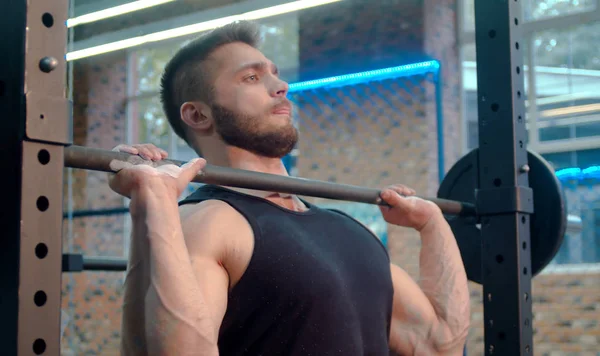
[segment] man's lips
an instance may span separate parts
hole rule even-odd
[[[291,109],[290,107],[286,105],[287,106],[281,106],[277,108],[276,108],[271,112],[274,114],[283,114],[287,115],[291,114]]]
[[[273,111],[274,114],[284,114],[289,115],[291,111],[288,109],[278,109]]]

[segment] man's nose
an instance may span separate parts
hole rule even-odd
[[[287,94],[289,90],[289,84],[286,82],[276,77],[271,91],[271,95],[274,97],[285,97]]]

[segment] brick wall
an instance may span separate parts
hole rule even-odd
[[[427,195],[434,195],[437,188],[437,158],[434,92],[429,76],[376,83],[352,89],[339,89],[319,98],[308,96],[298,98],[301,139],[299,146],[298,172],[304,177],[377,187],[393,183],[404,183]],[[306,79],[390,66],[434,58],[442,62],[442,71],[446,170],[459,158],[461,146],[459,105],[460,79],[456,38],[456,4],[452,2],[381,0],[381,6],[375,6],[370,2],[355,0],[306,11],[300,17],[300,78]],[[534,279],[535,355],[596,355],[600,333],[600,279],[599,273],[577,274],[542,274]],[[63,277],[63,310],[71,317],[63,341],[63,354],[68,355],[92,354],[117,355],[118,351],[123,273],[82,273]],[[108,149],[124,141],[125,124],[124,95],[126,84],[124,54],[115,54],[78,62],[75,68],[74,98],[75,144]],[[114,217],[76,220],[70,225],[65,222],[65,250],[93,255],[122,256],[125,244],[123,219]],[[73,208],[80,209],[118,206],[123,201],[108,189],[105,175],[75,170],[72,175]],[[392,260],[405,268],[412,276],[417,277],[419,237],[405,229],[384,226]],[[483,355],[481,287],[471,284],[473,326],[468,341],[469,355]],[[569,201],[591,195],[581,190],[576,193],[568,193]]]

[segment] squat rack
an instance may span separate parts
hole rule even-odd
[[[0,29],[7,34],[0,43],[5,64],[0,68],[0,111],[4,116],[0,123],[0,153],[5,171],[4,198],[0,208],[0,224],[5,231],[0,246],[3,265],[1,276],[2,290],[0,295],[1,335],[3,353],[9,355],[60,354],[60,327],[62,259],[62,218],[64,147],[70,144],[70,107],[65,95],[67,20],[68,0],[27,1],[23,0],[8,0],[1,14]],[[533,355],[533,337],[531,292],[529,216],[533,211],[532,195],[528,180],[526,141],[522,44],[520,27],[521,3],[517,0],[507,2],[475,0],[479,129],[479,189],[477,193],[477,205],[486,206],[481,226],[484,281],[485,355]]]
[[[531,290],[530,216],[533,212],[533,195],[529,185],[526,139],[524,73],[520,23],[522,11],[521,0],[496,1],[475,0],[475,34],[477,65],[477,85],[479,141],[479,188],[477,192],[477,206],[486,206],[481,223],[485,355],[533,355],[532,301]]]
[[[0,29],[4,36],[0,44],[3,61],[0,71],[0,111],[3,117],[0,123],[0,149],[4,171],[4,198],[0,213],[0,224],[4,231],[0,244],[0,253],[3,263],[0,279],[2,287],[0,303],[2,353],[8,355],[60,355],[61,270],[62,256],[63,149],[70,143],[70,110],[66,95],[66,65],[65,58],[67,34],[66,27],[68,0],[29,1],[25,0],[8,0],[0,13]]]

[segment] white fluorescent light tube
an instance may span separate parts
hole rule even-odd
[[[68,19],[66,23],[67,27],[70,28],[86,23],[90,23],[109,18],[133,12],[152,7],[166,3],[176,1],[174,0],[140,0],[113,7]]]
[[[152,42],[156,42],[210,30],[227,24],[235,21],[244,20],[254,20],[283,14],[341,1],[343,0],[299,0],[293,2],[230,16],[181,27],[171,29],[140,36],[75,51],[66,54],[66,60],[71,61],[137,46]]]

